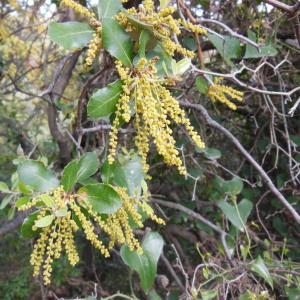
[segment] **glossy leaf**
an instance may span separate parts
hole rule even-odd
[[[245,59],[252,58],[259,58],[269,56],[273,56],[277,55],[278,50],[271,45],[268,45],[262,46],[258,49],[255,47],[251,45],[247,44],[246,47],[246,51],[244,57]],[[249,30],[248,31],[248,36],[251,40],[256,42],[256,35],[253,31]]]
[[[236,206],[232,205],[224,201],[219,201],[218,205],[224,214],[235,227],[241,231],[244,231],[245,227],[245,225],[253,207],[253,203],[246,199],[244,199]]]
[[[34,225],[39,228],[47,227],[51,224],[55,217],[54,215],[48,215],[44,217],[43,217],[40,219],[35,221]]]
[[[130,37],[119,24],[115,19],[105,18],[103,21],[102,37],[103,43],[104,48],[113,56],[119,60],[126,66],[131,66],[132,58],[132,43]]]
[[[17,200],[15,205],[16,205],[17,208],[21,207],[22,205],[27,204],[30,200],[30,198],[25,196],[26,197],[22,197]]]
[[[166,8],[168,6],[170,2],[170,0],[160,0],[160,9]]]
[[[63,172],[62,180],[62,184],[64,187],[65,191],[70,191],[77,182],[82,182],[86,180],[91,176],[95,174],[98,169],[100,164],[96,154],[95,152],[87,152],[78,160],[74,160],[69,163],[65,168]]]
[[[142,248],[144,253],[141,255],[136,252],[132,251],[126,245],[122,246],[120,253],[123,260],[127,265],[138,273],[141,281],[141,286],[146,293],[153,285],[157,270],[157,266],[158,260],[162,252],[164,242],[162,238],[158,233],[154,232],[149,232],[146,236],[142,244]]]
[[[33,160],[27,160],[20,164],[17,171],[19,176],[19,179],[27,185],[31,186],[35,191],[46,192],[57,187],[59,184],[59,182],[55,175],[52,171],[47,170],[45,166],[41,162]]]
[[[252,263],[251,264],[250,269],[254,272],[256,273],[264,279],[272,288],[273,290],[273,280],[266,265],[265,266],[264,260],[260,257],[262,256],[258,256],[256,260]]]
[[[80,189],[80,192],[85,192],[86,194],[87,199],[92,205],[95,211],[96,211],[101,214],[111,214],[117,211],[121,206],[122,202],[117,192],[110,186],[106,184],[104,184],[98,183],[100,184],[95,184],[87,185]]]
[[[237,195],[242,191],[243,187],[243,181],[238,177],[234,177],[233,179],[229,180],[224,180],[221,178],[217,177],[214,181],[214,184],[219,191],[223,193],[227,193],[233,195]]]
[[[126,187],[130,195],[140,195],[142,182],[144,180],[145,176],[143,169],[142,163],[140,158],[138,155],[129,158],[125,158],[125,161],[121,163],[116,163],[114,173],[114,177],[113,182],[120,186]]]
[[[65,191],[70,191],[73,187],[77,181],[77,173],[79,168],[78,161],[79,160],[74,160],[70,162],[69,162],[67,166],[64,168],[62,177],[61,182],[63,186]]]
[[[93,118],[97,118],[104,117],[108,116],[115,111],[116,103],[118,102],[120,95],[122,91],[122,84],[121,80],[118,80],[113,83],[110,84],[94,93],[91,98],[88,104],[87,109],[88,115]]]
[[[6,193],[10,191],[9,188],[5,182],[0,182],[0,192],[5,193]]]
[[[7,207],[7,206],[13,199],[13,195],[9,195],[5,196],[2,200],[0,204],[0,210],[1,210]]]
[[[207,34],[208,38],[213,44],[226,63],[231,66],[233,66],[232,59],[237,59],[241,57],[241,48],[239,39],[229,36],[222,36],[222,38],[219,36],[215,34]]]
[[[48,34],[51,40],[55,42],[59,45],[63,47],[64,49],[69,50],[79,49],[83,47],[88,45],[89,41],[93,38],[94,31],[87,23],[73,22],[67,22],[63,23],[51,22],[48,27]]]
[[[201,93],[205,95],[206,95],[208,91],[209,85],[208,81],[202,76],[198,76],[196,79],[196,86],[197,88],[200,92]]]
[[[183,74],[190,68],[191,64],[191,60],[188,58],[184,58],[177,62],[173,59],[172,62],[172,70],[174,75],[181,75]]]
[[[111,18],[117,14],[122,8],[122,5],[120,1],[118,0],[99,0],[98,3],[98,12],[99,16],[101,19],[106,18]]]
[[[151,37],[151,35],[149,31],[147,30],[142,30],[141,34],[140,32],[139,43],[139,47],[138,54],[139,52],[139,57],[145,57],[146,55],[146,48],[149,41]]]
[[[211,160],[216,160],[220,158],[221,156],[222,155],[220,150],[213,148],[204,148],[203,150],[205,157]]]
[[[23,222],[22,226],[21,227],[21,233],[24,238],[32,238],[37,235],[38,231],[36,229],[35,232],[32,228],[34,225],[39,213],[38,211],[35,212],[27,216]]]

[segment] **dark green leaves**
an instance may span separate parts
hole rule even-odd
[[[254,272],[256,273],[264,279],[272,288],[273,290],[273,281],[268,269],[265,264],[263,258],[262,260],[261,256],[258,256],[256,260],[251,264],[250,269]]]
[[[142,248],[144,253],[140,255],[135,252],[131,251],[127,246],[122,246],[120,253],[123,260],[129,267],[138,272],[141,282],[141,286],[146,293],[153,285],[157,270],[157,263],[160,256],[162,252],[164,242],[162,238],[158,233],[154,232],[149,232],[146,236],[142,244]]]
[[[39,228],[47,227],[51,224],[55,217],[54,215],[48,215],[44,217],[43,217],[40,219],[36,221],[35,222],[35,226]]]
[[[228,65],[233,66],[232,59],[237,59],[241,57],[241,50],[240,41],[236,38],[229,36],[222,36],[222,39],[220,36],[213,34],[207,34],[208,38],[213,44],[224,60]]]
[[[101,172],[102,180],[107,183],[111,183],[127,188],[129,195],[140,195],[141,191],[142,182],[145,176],[142,165],[140,157],[136,155],[127,157],[120,155],[119,160],[112,165],[110,165],[107,163],[104,164]]]
[[[50,22],[48,29],[48,34],[51,40],[55,42],[67,50],[72,50],[76,49],[81,48],[87,45],[92,38],[94,31],[87,23],[73,22],[68,22],[62,23]]]
[[[106,50],[113,56],[120,60],[124,65],[129,67],[131,65],[133,53],[132,55],[132,43],[130,37],[119,24],[115,19],[105,18],[103,21],[102,37],[103,41],[103,45]]]
[[[39,212],[37,211],[27,216],[24,221],[21,227],[21,232],[22,236],[26,238],[30,238],[34,237],[37,233],[37,231],[33,231],[32,227],[33,227],[38,216]]]
[[[246,51],[244,57],[245,59],[250,58],[259,58],[267,56],[274,56],[277,54],[277,50],[273,46],[269,45],[262,46],[258,49],[255,47],[251,45],[247,44],[246,47]],[[251,40],[256,42],[256,35],[253,31],[249,30],[248,31],[248,36]]]
[[[202,76],[198,76],[196,79],[196,86],[197,88],[200,92],[201,93],[205,95],[206,95],[209,87],[209,84],[207,80]]]
[[[117,211],[121,206],[121,200],[118,194],[111,186],[104,184],[90,184],[92,185],[87,185],[80,189],[80,192],[85,192],[87,195],[87,199],[92,205],[95,211],[101,214],[111,214]]]
[[[77,182],[81,182],[87,179],[94,174],[95,174],[99,167],[99,161],[98,161],[96,153],[92,152],[88,152],[81,157],[80,160],[74,160],[69,163],[65,168],[63,172],[62,180],[62,184],[64,187],[65,191],[70,191]]]
[[[119,80],[112,83],[94,93],[91,98],[89,102],[87,107],[88,115],[93,118],[97,118],[104,117],[108,116],[115,111],[115,106],[119,99],[122,89],[122,82]]]
[[[107,18],[111,18],[114,16],[121,10],[122,6],[120,1],[118,0],[99,0],[98,3],[98,13],[100,18],[102,19]]]
[[[54,173],[46,169],[44,165],[40,162],[32,160],[27,160],[20,164],[17,171],[19,176],[20,181],[30,186],[36,191],[42,192],[46,192],[57,187],[60,184]]]
[[[253,207],[253,203],[246,199],[243,199],[240,203],[236,205],[232,205],[224,201],[219,201],[218,205],[224,214],[228,219],[238,230],[243,231],[245,230],[245,225]]]
[[[237,195],[242,191],[243,187],[243,182],[239,177],[235,177],[230,180],[224,180],[221,178],[218,177],[214,179],[214,184],[218,191],[222,192],[220,193],[225,193],[233,195]]]

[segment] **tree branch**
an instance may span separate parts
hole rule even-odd
[[[216,232],[220,235],[222,244],[226,255],[230,262],[232,262],[231,259],[231,255],[229,249],[227,245],[226,238],[227,234],[223,229],[216,225],[211,222],[198,213],[191,210],[180,204],[162,200],[156,199],[151,199],[151,202],[159,204],[163,206],[175,209],[181,211],[185,213],[190,217],[198,220],[205,224]]]
[[[214,128],[223,133],[236,147],[240,152],[250,163],[259,173],[270,190],[282,204],[291,214],[296,221],[296,222],[300,224],[300,216],[290,203],[286,199],[273,183],[271,179],[260,165],[256,161],[247,150],[243,147],[239,141],[232,133],[217,122],[211,118],[207,111],[202,105],[198,104],[194,104],[184,101],[180,101],[180,104],[184,107],[191,108],[197,110],[202,115],[209,126]]]

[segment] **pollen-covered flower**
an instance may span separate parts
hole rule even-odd
[[[77,13],[82,16],[88,19],[90,26],[92,26],[95,30],[95,32],[92,39],[89,43],[87,53],[86,61],[86,65],[87,67],[91,66],[96,56],[99,52],[101,47],[102,42],[101,37],[101,24],[96,18],[94,13],[92,12],[87,8],[76,2],[72,0],[62,0],[61,5],[65,6],[72,9]]]
[[[80,224],[87,240],[105,257],[110,257],[109,250],[117,243],[121,245],[126,244],[132,250],[142,253],[142,249],[138,240],[135,236],[132,228],[131,219],[138,228],[143,227],[142,218],[139,208],[151,219],[159,224],[164,224],[164,221],[155,215],[152,208],[147,204],[148,194],[145,194],[139,198],[130,197],[124,188],[112,186],[119,195],[122,202],[120,208],[115,212],[104,217],[95,211],[92,206],[86,198],[84,194],[71,194],[67,193],[60,187],[50,192],[39,195],[31,200],[30,202],[21,206],[20,210],[28,209],[35,206],[39,208],[38,214],[34,224],[31,230],[39,230],[39,237],[34,245],[31,257],[30,262],[33,267],[33,275],[37,276],[41,274],[45,285],[50,284],[51,280],[52,268],[53,261],[60,258],[64,250],[69,261],[72,266],[76,265],[79,261],[79,256],[75,244],[74,233],[80,228],[73,218],[75,217]],[[105,245],[99,234],[99,229],[109,240],[108,246]],[[42,224],[49,216],[51,219],[50,223]]]
[[[194,142],[199,148],[203,148],[204,144],[199,136],[195,131],[189,120],[186,116],[184,110],[181,109],[178,102],[164,86],[164,81],[156,77],[155,58],[149,61],[142,57],[138,63],[135,69],[131,71],[122,67],[120,62],[117,62],[117,69],[120,75],[121,79],[125,79],[123,90],[126,90],[128,96],[128,89],[130,92],[130,97],[125,98],[123,93],[120,98],[117,107],[116,116],[113,122],[113,127],[110,133],[110,149],[109,162],[112,163],[116,152],[117,140],[117,129],[122,119],[129,122],[130,110],[128,103],[129,98],[134,101],[135,113],[135,119],[134,124],[137,132],[135,142],[138,152],[142,159],[145,173],[148,171],[149,167],[147,163],[147,159],[149,148],[149,141],[153,140],[158,152],[163,158],[166,164],[171,166],[175,166],[181,174],[186,174],[186,170],[181,160],[179,151],[176,147],[176,142],[172,134],[171,123],[184,126]]]
[[[162,45],[167,53],[172,56],[176,53],[192,58],[195,54],[193,52],[183,47],[178,42],[174,42],[178,39],[173,40],[174,34],[177,38],[181,33],[181,26],[187,29],[200,34],[206,34],[206,30],[196,25],[194,25],[188,22],[183,22],[179,19],[175,19],[172,15],[175,11],[175,7],[166,7],[156,12],[154,2],[153,0],[144,0],[138,9],[132,8],[125,11],[121,11],[116,17],[118,21],[125,29],[125,30],[134,34],[140,30],[140,26],[147,28],[155,37]]]
[[[241,102],[243,99],[243,92],[234,89],[234,88],[224,85],[218,83],[224,79],[220,77],[218,77],[214,79],[214,84],[213,84],[209,86],[207,94],[211,99],[214,102],[218,101],[226,105],[233,110],[237,109],[236,103],[235,105],[230,99],[234,99]]]

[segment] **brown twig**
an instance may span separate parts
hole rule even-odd
[[[259,173],[270,190],[282,204],[291,214],[296,221],[296,222],[300,224],[300,216],[298,213],[277,188],[263,168],[261,167],[251,155],[243,146],[235,136],[228,130],[220,124],[211,118],[206,109],[202,105],[190,103],[186,101],[180,101],[180,104],[184,107],[191,108],[196,110],[202,115],[209,126],[216,129],[224,134],[236,147],[239,151],[250,163]]]

